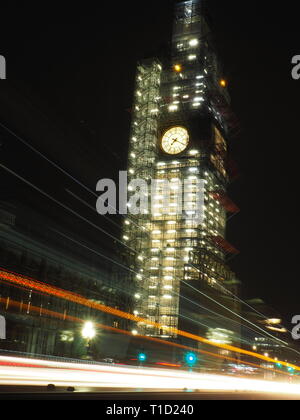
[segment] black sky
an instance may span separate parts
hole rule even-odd
[[[252,2],[209,0],[208,4],[212,20],[216,44],[223,62],[225,75],[228,79],[233,108],[241,123],[241,136],[233,141],[232,147],[241,175],[231,186],[231,196],[241,209],[241,213],[230,222],[228,232],[230,241],[240,249],[241,254],[231,263],[243,284],[243,297],[260,297],[284,314],[288,320],[300,311],[298,270],[299,262],[298,195],[299,187],[298,162],[300,82],[291,79],[291,57],[300,53],[300,30],[296,2],[288,1],[280,6],[273,2]],[[170,41],[172,25],[172,0],[133,1],[102,3],[86,2],[79,5],[47,3],[2,6],[2,23],[0,29],[0,53],[6,56],[8,67],[8,83],[16,87],[58,123],[67,124],[96,146],[94,153],[99,163],[99,175],[96,170],[89,186],[94,190],[97,179],[125,168],[130,121],[130,116],[136,61],[140,58],[155,55],[167,49]],[[62,146],[62,153],[66,153],[66,147]]]

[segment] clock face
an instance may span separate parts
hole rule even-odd
[[[189,143],[189,135],[187,130],[183,127],[174,127],[170,129],[163,136],[161,144],[163,151],[171,155],[176,155],[182,153],[187,147]]]

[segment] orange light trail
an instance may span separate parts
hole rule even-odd
[[[162,363],[156,363],[156,365],[167,367],[171,367],[180,368],[181,366],[182,365],[174,364],[166,363],[160,362]]]
[[[0,278],[15,284],[34,290],[49,294],[57,297],[66,300],[106,313],[138,323],[145,323],[160,329],[164,326],[158,323],[147,320],[114,308],[108,306],[93,302],[80,295],[60,289],[50,285],[42,283],[31,278],[21,276],[17,274],[6,271],[0,270]],[[170,329],[169,331],[173,333],[198,342],[221,349],[224,349],[231,352],[245,355],[267,362],[274,364],[280,363],[281,365],[295,370],[300,371],[300,367],[286,362],[273,359],[262,355],[233,346],[225,344],[216,343],[200,336],[176,329]],[[46,313],[45,308],[42,312]]]
[[[135,339],[144,340],[157,343],[161,345],[165,345],[197,353],[222,360],[231,361],[236,364],[240,364],[241,362],[237,359],[228,356],[224,356],[214,353],[175,343],[152,337],[139,335],[134,337]],[[85,320],[75,317],[46,309],[42,309],[42,314],[47,316],[56,318],[65,321],[80,323],[84,323]],[[108,326],[103,324],[98,323],[94,325],[100,329],[102,329],[116,333],[126,335],[132,337],[132,333],[128,331]],[[277,370],[270,367],[264,367],[247,361],[241,363],[248,365],[260,369],[269,371],[283,375],[290,376],[289,373]],[[22,303],[14,300],[9,300],[9,306],[19,309],[22,305]],[[31,306],[30,308],[30,312],[41,313],[41,307]],[[6,298],[0,298],[0,303],[6,304],[7,300]],[[165,363],[159,363],[163,366],[167,366],[171,367],[171,364]],[[172,365],[172,367],[179,367],[179,365]],[[137,359],[130,359],[133,361],[137,361]]]

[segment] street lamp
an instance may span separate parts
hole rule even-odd
[[[82,336],[86,341],[87,356],[90,357],[90,350],[91,340],[95,338],[96,334],[96,331],[93,323],[91,322],[86,322],[83,327],[82,332]]]
[[[83,338],[90,340],[94,338],[96,335],[96,331],[93,323],[91,322],[86,322],[82,330],[82,334]]]

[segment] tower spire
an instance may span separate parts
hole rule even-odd
[[[136,178],[154,179],[159,187],[151,197],[151,210],[147,213],[135,216],[134,223],[127,221],[124,238],[136,246],[136,255],[130,265],[135,268],[139,285],[135,303],[135,312],[145,319],[149,319],[149,325],[140,324],[134,329],[143,335],[176,340],[178,327],[195,333],[194,327],[182,325],[181,315],[184,304],[180,296],[190,296],[188,284],[209,289],[215,294],[227,283],[235,286],[235,276],[226,264],[228,255],[237,252],[226,240],[226,229],[227,211],[224,205],[228,181],[227,167],[227,140],[223,114],[214,106],[219,97],[225,94],[226,88],[220,85],[218,59],[209,41],[210,32],[202,8],[203,0],[189,0],[176,2],[172,43],[172,59],[163,66],[156,62],[139,65],[129,157],[129,171]],[[205,195],[205,204],[198,205],[201,192]],[[183,209],[182,196],[187,196],[187,206]],[[199,206],[204,217],[199,221]],[[161,328],[154,327],[151,322],[161,325]]]

